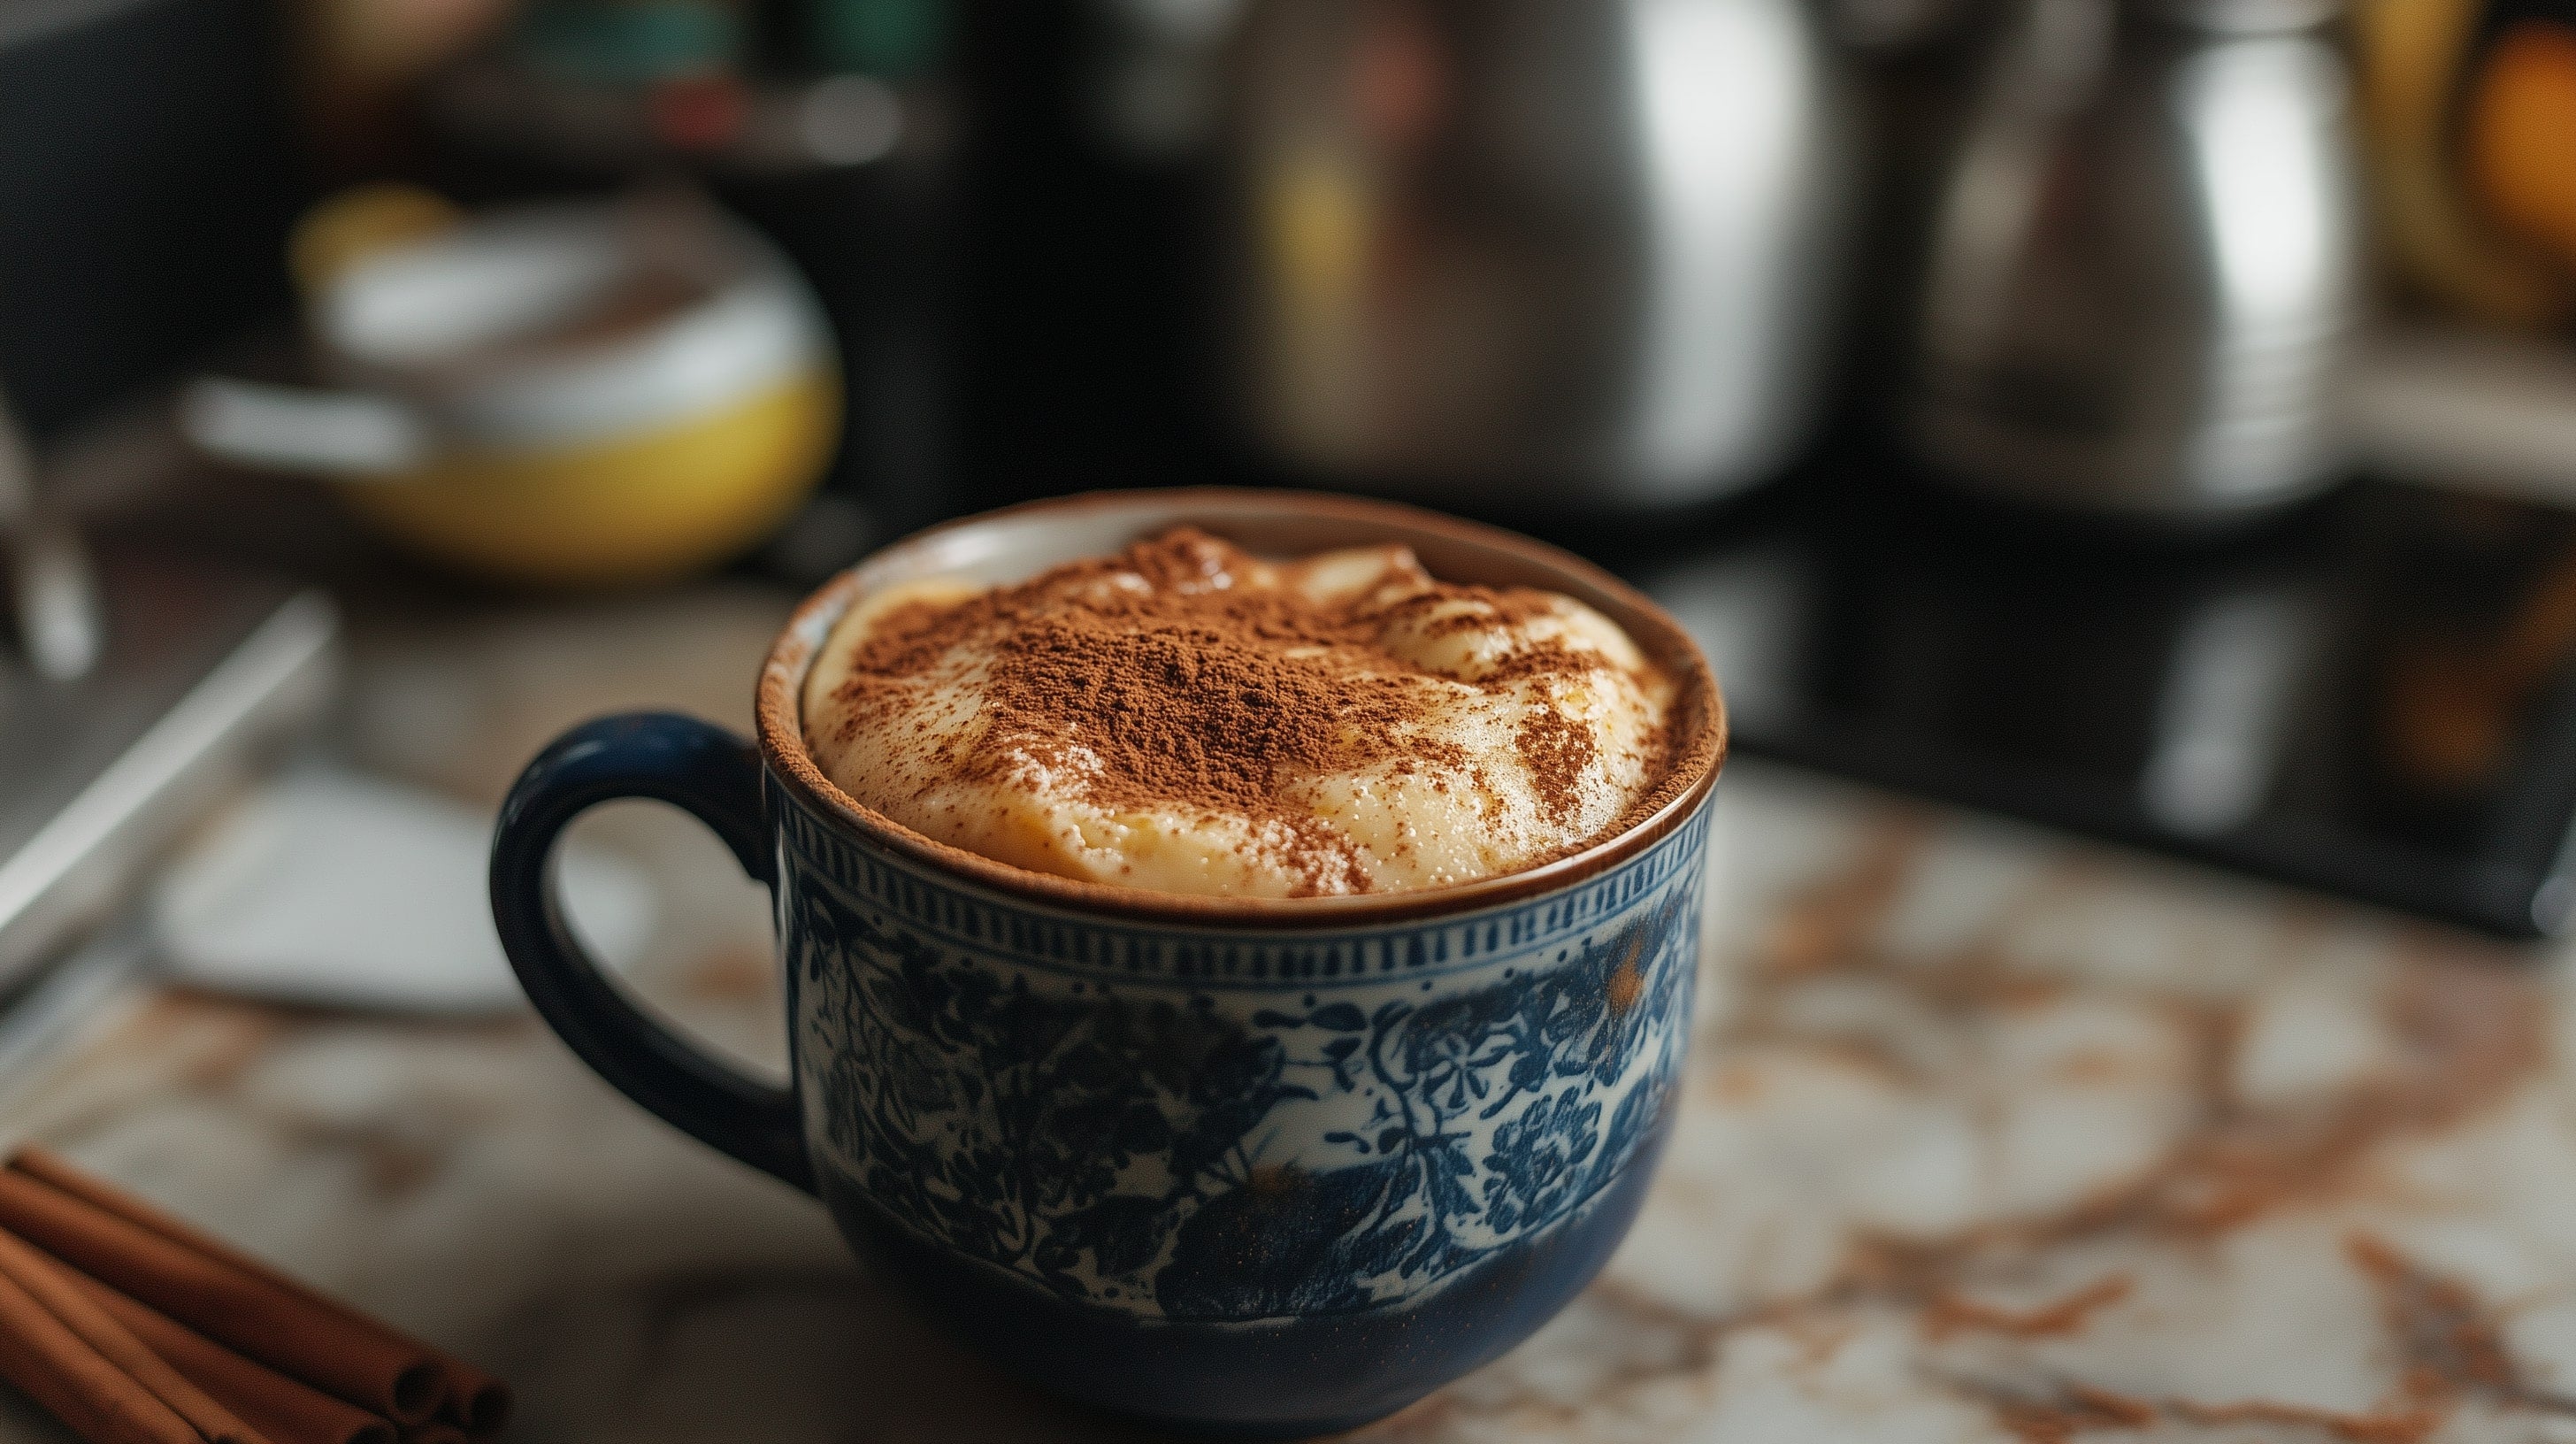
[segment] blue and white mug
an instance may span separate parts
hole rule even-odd
[[[1392,1411],[1511,1348],[1584,1287],[1627,1230],[1670,1130],[1687,1040],[1704,888],[1705,806],[1724,751],[1723,706],[1705,660],[1680,627],[1635,591],[1578,559],[1514,535],[1399,506],[1295,493],[1202,490],[1092,495],[1013,509],[931,530],[877,555],[806,602],[773,647],[759,685],[757,743],[679,715],[614,716],[573,730],[531,763],[502,810],[490,878],[499,933],[535,1006],[588,1064],[640,1104],[698,1138],[822,1198],[847,1236],[957,1333],[1022,1377],[1070,1398],[1166,1425],[1247,1436],[1292,1437],[1353,1426]],[[1162,895],[1035,874],[931,841],[862,806],[825,779],[804,747],[798,703],[806,670],[834,622],[862,595],[926,575],[1005,584],[1185,522],[1267,554],[1402,541],[1445,579],[1549,587],[1603,610],[1680,682],[1673,800],[1627,832],[1548,866],[1465,885],[1405,894],[1267,901]],[[771,892],[788,981],[792,1082],[782,1090],[739,1075],[637,1010],[577,947],[547,875],[559,833],[587,807],[627,796],[671,801],[707,823]]]

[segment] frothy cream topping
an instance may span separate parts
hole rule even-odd
[[[807,743],[826,775],[855,799],[919,833],[1011,865],[1088,881],[1194,895],[1283,897],[1434,888],[1519,871],[1592,844],[1627,823],[1667,770],[1673,685],[1608,617],[1561,594],[1440,583],[1401,545],[1339,550],[1281,563],[1183,528],[1005,589],[930,580],[868,596],[838,623],[814,663],[802,701]]]

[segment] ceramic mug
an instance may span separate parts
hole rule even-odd
[[[1035,504],[935,529],[883,551],[806,601],[773,647],[758,685],[757,742],[672,714],[617,716],[574,729],[530,764],[501,811],[490,879],[499,934],[535,1006],[589,1065],[643,1106],[706,1142],[822,1198],[848,1238],[957,1332],[1023,1378],[1111,1411],[1199,1430],[1285,1438],[1351,1426],[1388,1413],[1503,1352],[1554,1314],[1590,1280],[1629,1226],[1669,1131],[1686,1047],[1704,887],[1705,806],[1724,751],[1723,708],[1707,663],[1681,628],[1642,596],[1586,563],[1515,535],[1394,505],[1292,493],[1180,491],[1096,495]],[[1445,579],[1550,587],[1603,610],[1678,680],[1679,796],[1641,824],[1582,853],[1520,873],[1418,893],[1282,900],[1171,896],[1032,873],[928,840],[858,803],[825,779],[802,740],[798,705],[806,670],[834,623],[862,596],[927,575],[1005,584],[1183,522],[1268,554],[1401,541]],[[581,954],[546,878],[560,831],[588,806],[623,797],[658,797],[700,817],[772,893],[788,983],[793,1081],[782,1090],[747,1079],[644,1016]]]

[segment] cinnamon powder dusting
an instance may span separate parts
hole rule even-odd
[[[1373,886],[1366,850],[1295,791],[1302,781],[1381,769],[1392,779],[1432,769],[1440,787],[1470,786],[1489,814],[1499,801],[1477,759],[1441,730],[1440,718],[1466,691],[1533,700],[1519,718],[1516,749],[1547,825],[1568,828],[1601,761],[1593,727],[1552,700],[1600,679],[1609,659],[1533,623],[1562,620],[1571,605],[1549,593],[1435,582],[1400,548],[1343,577],[1261,562],[1197,529],[1179,528],[1134,544],[1118,554],[1064,565],[1020,585],[896,603],[874,615],[808,727],[822,751],[872,730],[903,726],[928,739],[933,766],[908,778],[915,799],[952,795],[956,782],[1069,788],[1106,813],[1162,810],[1246,819],[1257,841],[1295,876],[1291,894],[1367,892]],[[976,661],[975,726],[945,726],[924,701],[926,685],[957,672],[962,657]],[[1647,742],[1660,773],[1666,725],[1658,715]],[[1597,826],[1553,849],[1558,856],[1596,840]],[[1483,637],[1483,651],[1439,652]]]

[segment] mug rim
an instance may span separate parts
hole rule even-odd
[[[910,860],[1007,897],[1123,920],[1270,929],[1340,928],[1422,920],[1521,901],[1574,886],[1641,854],[1686,823],[1708,799],[1728,751],[1728,722],[1722,691],[1702,650],[1678,621],[1643,593],[1573,553],[1508,530],[1401,503],[1292,489],[1192,487],[1096,491],[1026,502],[934,525],[876,550],[820,587],[797,606],[767,653],[756,697],[756,741],[771,774],[812,810]],[[1376,525],[1497,550],[1558,579],[1555,590],[1604,598],[1607,611],[1680,685],[1676,708],[1698,724],[1669,763],[1681,785],[1663,805],[1619,832],[1545,864],[1467,882],[1399,892],[1288,898],[1222,897],[1156,891],[1037,872],[927,837],[857,800],[826,777],[804,741],[801,702],[805,679],[829,629],[867,588],[869,576],[910,553],[931,550],[975,529],[1046,514],[1112,511],[1141,506],[1207,510],[1216,522],[1227,509],[1286,509],[1326,522]],[[1151,525],[1186,524],[1184,513]]]

